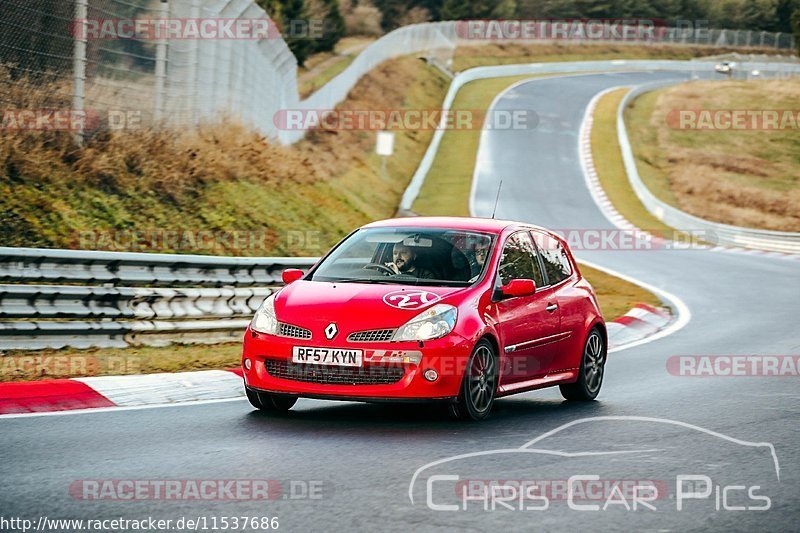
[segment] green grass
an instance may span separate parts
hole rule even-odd
[[[656,295],[638,286],[601,271],[581,264],[580,269],[582,274],[591,284],[595,290],[601,310],[606,320],[612,320],[623,315],[638,303],[645,303],[659,308],[664,305]]]
[[[624,117],[630,140],[637,162],[637,167],[644,182],[651,191],[660,199],[674,206],[678,204],[676,196],[670,186],[668,176],[660,168],[661,155],[657,153],[660,149],[658,139],[659,133],[658,129],[648,126],[650,120],[657,107],[657,102],[660,91],[654,91],[642,95],[629,105],[624,112]]]
[[[598,102],[594,115],[594,120],[591,136],[592,156],[601,186],[609,199],[620,214],[637,227],[643,229],[667,234],[673,232],[672,228],[664,224],[650,213],[640,201],[631,187],[623,163],[617,135],[617,111],[622,99],[629,89],[620,89],[604,95]]]
[[[323,86],[346,69],[355,59],[356,55],[346,55],[344,56],[339,56],[336,60],[309,79],[300,84],[299,91],[301,95],[306,96],[311,94]]]
[[[469,216],[469,198],[477,151],[480,139],[480,128],[465,130],[448,130],[443,135],[438,152],[412,209],[416,213],[422,215]],[[488,109],[494,97],[513,84],[521,80],[536,77],[527,75],[473,81],[461,88],[453,102],[452,110],[484,110]]]

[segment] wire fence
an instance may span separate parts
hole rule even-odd
[[[297,84],[297,62],[276,25],[252,0],[4,0],[0,31],[0,108],[3,120],[2,129],[54,130],[69,129],[79,142],[99,131],[157,126],[186,127],[233,118],[248,123],[268,137],[289,145],[303,137],[305,128],[288,130],[276,124],[277,113],[288,110],[332,110],[365,74],[386,59],[418,53],[446,68],[456,46],[496,42],[496,36],[477,33],[465,22],[425,23],[398,28],[367,47],[345,70],[305,100],[299,98]],[[608,23],[601,25],[600,39],[587,34],[561,34],[555,22],[543,22],[535,35],[516,39],[505,34],[504,41],[589,43],[614,41],[626,44],[653,43],[790,50],[795,46],[792,35],[766,32],[659,27],[647,34],[616,34]],[[316,21],[308,19],[296,27],[282,29],[294,38],[322,38],[313,31]]]

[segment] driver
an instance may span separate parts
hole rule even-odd
[[[394,244],[393,253],[393,262],[385,264],[396,274],[411,275],[423,279],[434,279],[435,275],[431,271],[416,265],[417,253],[410,247],[405,245],[401,242]]]

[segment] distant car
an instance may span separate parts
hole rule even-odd
[[[261,410],[286,411],[301,397],[361,401],[437,401],[446,404],[454,418],[479,420],[488,416],[497,397],[558,385],[566,400],[594,400],[601,389],[607,354],[606,328],[592,287],[583,277],[565,241],[543,228],[520,223],[475,218],[423,217],[379,221],[360,228],[337,245],[306,274],[299,270],[283,271],[284,288],[264,301],[245,333],[242,364],[247,395],[252,405]]]
[[[737,65],[733,62],[722,62],[715,66],[715,72],[728,75],[732,74],[734,66]]]

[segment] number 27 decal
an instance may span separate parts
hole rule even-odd
[[[383,298],[384,303],[395,308],[411,310],[418,309],[440,300],[439,296],[431,292],[421,290],[419,291],[396,291],[386,294]]]

